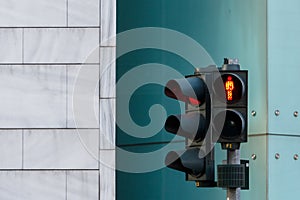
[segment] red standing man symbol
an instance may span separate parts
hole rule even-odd
[[[226,97],[227,101],[232,101],[233,99],[233,97],[234,83],[231,76],[229,76],[228,75],[227,80],[225,83]]]

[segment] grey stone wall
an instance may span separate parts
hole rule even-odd
[[[116,4],[114,0],[0,0],[0,132],[0,199],[11,200],[34,200],[39,199],[60,200],[111,200],[115,199],[115,191],[114,150],[115,127],[114,123],[115,115],[115,63],[108,62],[115,58],[115,40],[106,40],[116,34]],[[79,98],[85,99],[86,106],[93,108],[93,116],[84,112],[74,119],[74,86],[81,88]],[[86,80],[78,80],[83,69],[90,69],[95,73]],[[78,81],[83,84],[78,85]],[[79,119],[80,123],[75,122]]]

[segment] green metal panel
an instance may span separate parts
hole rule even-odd
[[[119,0],[117,4],[117,29],[118,33],[128,30],[141,27],[162,27],[164,17],[164,13],[162,10],[162,1],[133,0],[127,1],[123,0]],[[184,59],[169,52],[157,49],[152,49],[146,48],[133,51],[117,59],[117,81],[125,74],[132,69],[146,63],[159,63],[167,66],[171,66],[183,74],[192,74],[194,71],[194,67]],[[145,126],[151,122],[148,114],[150,106],[157,104],[162,104],[167,112],[168,115],[181,112],[178,102],[168,98],[163,95],[164,92],[163,87],[153,84],[148,84],[142,86],[132,95],[128,109],[130,110],[131,117],[138,126]],[[117,131],[117,145],[122,145],[171,141],[174,137],[174,135],[168,134],[163,130],[151,137],[145,138],[141,138],[134,137],[118,128]],[[139,75],[144,77],[159,76],[167,82],[168,80],[177,77],[171,77],[170,75],[159,72],[159,73],[145,74]],[[123,96],[127,91],[122,90],[117,87],[117,109],[121,105],[120,101],[124,101]],[[164,42],[161,37],[156,39],[162,43]],[[139,136],[143,137],[145,133],[141,132]],[[118,115],[116,120],[122,120]]]
[[[268,152],[269,150],[268,163],[268,187],[269,185],[268,195],[270,200],[295,199],[299,199],[300,181],[300,160],[294,160],[294,155],[300,153],[299,145],[300,143],[300,137],[284,136],[280,136],[272,135],[268,137],[269,143]],[[279,159],[274,158],[276,153],[280,155]]]
[[[203,1],[186,1],[174,0],[152,1],[131,0],[130,2],[122,0],[118,0],[118,32],[138,27],[147,26],[159,26],[179,31],[191,37],[204,47],[218,65],[221,65],[224,57],[235,57],[240,59],[242,69],[249,69],[249,94],[254,94],[249,96],[249,111],[255,110],[257,113],[256,117],[249,116],[249,131],[251,134],[262,133],[266,133],[267,108],[266,99],[266,2],[261,0],[253,0],[241,1],[237,0],[223,1],[219,0]],[[198,66],[193,66],[182,58],[170,53],[157,50],[143,49],[141,50],[132,52],[118,59],[117,64],[117,77],[118,79],[127,72],[135,67],[145,63],[161,63],[172,67],[183,74],[193,74],[193,68]],[[133,120],[142,126],[149,123],[149,118],[147,113],[151,104],[157,103],[157,99],[165,106],[171,105],[170,100],[163,96],[163,87],[151,86],[147,89],[141,88],[132,99],[130,108]],[[139,139],[131,137],[119,130],[117,140],[117,144],[134,144],[151,142],[168,141],[173,138],[162,131],[153,137],[145,139]],[[178,112],[178,106],[166,107],[169,114]],[[122,91],[118,90],[117,93],[118,97],[117,101],[122,101]],[[164,74],[166,80],[171,78],[168,74]],[[163,44],[163,38],[157,38],[161,40]],[[163,74],[151,75],[154,76]],[[135,112],[138,110],[142,112]]]
[[[149,115],[149,110],[152,105],[157,104],[161,104],[165,109],[169,115],[182,112],[179,102],[169,98],[164,95],[164,87],[156,84],[146,84],[139,87],[132,95],[128,107],[131,115],[130,116],[135,123],[139,126],[145,126],[151,122]],[[119,78],[127,72],[137,66],[147,63],[160,63],[169,66],[174,66],[174,68],[181,66],[185,66],[185,68],[177,69],[181,74],[193,73],[194,70],[192,66],[181,58],[166,52],[158,50],[143,49],[143,50],[132,52],[119,58],[117,62],[117,74]],[[174,139],[174,135],[167,133],[163,130],[151,137],[141,138],[131,136],[130,133],[126,133],[118,128],[117,131],[117,145],[148,143],[167,141]],[[160,76],[160,79],[166,82],[170,79],[175,78],[161,72],[154,73],[150,74],[139,74],[139,76],[155,77]],[[125,90],[120,90],[125,86],[121,85],[120,87],[117,87],[117,109],[122,106],[121,101],[124,101],[123,95],[129,91]],[[118,115],[116,120],[122,120],[120,115]],[[144,137],[145,133],[141,132],[139,136]],[[164,60],[163,56],[169,58]],[[172,63],[176,61],[176,65]]]
[[[179,31],[191,37],[202,45],[212,57],[216,64],[221,65],[224,57],[239,58],[242,68],[249,70],[249,111],[255,110],[257,114],[253,118],[249,113],[249,133],[255,135],[249,138],[250,142],[242,145],[242,154],[244,158],[249,158],[253,153],[257,153],[257,159],[250,162],[251,184],[251,190],[242,192],[243,199],[263,199],[267,196],[266,157],[266,137],[255,134],[265,134],[267,130],[267,48],[267,13],[267,5],[266,0],[190,0],[186,1],[178,0],[156,0],[152,1],[144,0],[118,0],[118,19],[117,26],[119,32],[138,27],[155,26],[168,28]],[[164,168],[153,172],[137,174],[121,172],[117,172],[117,198],[122,200],[159,199],[225,199],[225,191],[217,188],[209,189],[195,188],[193,184],[185,182],[183,174],[169,169]],[[137,66],[145,63],[156,62],[171,66],[183,74],[193,74],[193,68],[198,66],[193,66],[182,58],[167,52],[147,49],[132,52],[117,60],[117,78],[119,79],[127,72]],[[151,104],[160,103],[166,106],[167,114],[180,113],[178,103],[163,96],[162,87],[151,85],[140,87],[132,97],[130,105],[131,116],[138,124],[143,125],[149,123],[148,109]],[[169,141],[174,137],[163,130],[151,138],[140,139],[129,136],[117,128],[117,145],[127,150],[132,151],[150,152],[165,145],[160,143]],[[220,150],[217,145],[218,164],[225,158],[225,152]],[[119,103],[122,99],[122,91],[117,90],[117,115]],[[126,162],[126,158],[119,158],[117,152],[117,163]],[[158,74],[167,80],[171,78],[167,74]],[[178,149],[183,149],[183,144],[178,143]],[[138,163],[130,162],[132,166]]]
[[[172,29],[182,32],[193,38],[201,44],[208,52],[214,60],[216,64],[221,65],[224,57],[239,58],[242,69],[249,69],[249,100],[249,111],[255,110],[257,114],[256,117],[249,117],[249,130],[250,134],[257,134],[266,133],[267,125],[267,87],[266,83],[267,71],[267,51],[266,47],[267,43],[267,20],[266,16],[267,6],[266,0],[224,0],[203,0],[199,1],[195,0],[186,1],[162,0],[163,26]]]
[[[296,0],[283,1],[277,0],[270,0],[268,3],[268,64],[269,104],[268,103],[269,111],[268,115],[269,117],[269,131],[267,132],[278,134],[285,134],[300,135],[300,118],[295,118],[293,115],[294,111],[299,111],[300,109],[299,101],[300,95],[300,91],[297,87],[297,80],[299,79],[300,69],[299,65],[300,45],[300,26],[298,25],[300,18],[300,14],[299,10],[300,6],[300,1]],[[274,115],[275,109],[280,111],[279,117]]]

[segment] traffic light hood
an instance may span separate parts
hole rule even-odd
[[[202,79],[198,77],[187,77],[189,78],[178,79],[174,79],[167,82],[164,93],[165,92],[166,96],[194,105],[201,105],[205,100],[205,95],[206,85]]]
[[[206,134],[207,129],[206,131],[207,126],[206,125],[204,116],[198,112],[193,112],[182,115],[172,115],[168,117],[165,123],[165,128],[168,132],[182,136],[196,141],[201,140],[203,140]]]
[[[201,151],[197,148],[194,148],[183,151],[172,151],[167,154],[165,161],[166,166],[173,169],[187,173],[193,175],[194,177],[198,177],[202,175],[205,171],[205,158],[200,158],[199,155],[199,151]]]

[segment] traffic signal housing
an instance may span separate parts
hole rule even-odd
[[[209,143],[211,140],[204,141],[208,133],[211,119],[211,100],[206,82],[212,78],[211,75],[205,74],[195,74],[184,78],[171,80],[166,84],[165,91],[166,96],[181,101],[185,103],[185,114],[173,115],[168,117],[165,123],[165,129],[169,132],[184,137],[186,142],[185,149],[178,151],[172,151],[167,154],[165,161],[166,166],[179,171],[184,172],[188,181],[195,181],[199,187],[212,187],[216,186],[214,170],[214,151],[210,149],[206,151],[206,148],[203,148],[203,142]]]
[[[214,145],[217,142],[221,143],[222,149],[235,150],[240,148],[240,143],[247,142],[248,82],[248,72],[245,70],[240,70],[239,64],[225,62],[222,68],[215,68],[209,67],[198,70],[194,74],[181,79],[170,80],[166,85],[165,90],[165,95],[171,98],[185,103],[185,113],[172,115],[168,117],[165,123],[165,130],[173,134],[181,136],[185,138],[185,149],[178,151],[172,151],[167,154],[165,161],[166,166],[185,173],[187,181],[195,181],[197,186],[202,187],[216,187],[215,176]]]
[[[213,121],[214,127],[215,135],[219,135],[217,141],[221,144],[223,149],[235,150],[240,148],[240,143],[247,142],[247,138],[248,104],[248,71],[244,70],[239,70],[239,65],[233,63],[231,67],[225,64],[226,67],[223,66],[219,73],[221,74],[214,78],[216,79],[220,79],[223,84],[224,89],[224,93],[220,95],[220,92],[214,94],[212,111],[213,115]],[[224,126],[220,126],[221,123]]]

